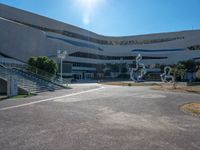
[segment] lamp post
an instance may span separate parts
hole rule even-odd
[[[62,65],[63,63],[63,59],[65,59],[67,54],[67,51],[65,51],[57,50],[57,56],[60,60],[60,67],[61,65],[60,69],[61,83],[62,84],[63,83],[63,79],[62,74],[63,74],[62,69],[63,69]]]

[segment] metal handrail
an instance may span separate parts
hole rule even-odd
[[[41,91],[43,89],[45,91],[50,90],[54,90],[54,88],[58,88],[58,85],[57,87],[53,86],[55,87],[50,86],[48,82],[41,79],[42,80],[37,80],[37,78],[32,77],[34,76],[29,76],[24,74],[24,75],[18,72],[14,71],[12,70],[14,69],[9,68],[5,68],[1,66],[0,67],[0,77],[5,80],[8,80],[8,76],[11,75],[17,76],[16,77],[19,88],[20,86],[21,88],[26,90],[27,91],[32,93],[36,93],[37,91]]]
[[[2,57],[0,60],[0,64],[1,64],[8,67],[9,68],[16,68],[24,71],[28,71],[29,72],[37,75],[41,78],[48,80],[52,81],[50,82],[55,82],[57,84],[62,85],[61,82],[62,80],[63,82],[63,84],[68,84],[68,80],[62,79],[61,78],[61,77],[55,74],[52,74],[43,70],[40,69],[33,66],[31,66],[27,64],[16,60],[11,58],[6,58]]]
[[[60,86],[65,87],[67,87],[63,85],[68,85],[68,80],[64,79],[62,80],[63,82],[61,83],[61,77],[55,74],[52,74],[43,70],[40,69],[33,66],[27,65],[27,67],[25,68],[20,68],[14,67],[15,69],[20,70],[27,73],[33,74],[33,75],[38,77],[44,80],[46,80],[50,82],[54,83]]]

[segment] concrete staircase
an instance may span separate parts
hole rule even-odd
[[[1,78],[7,81],[8,80],[8,76],[11,75],[17,78],[18,86],[28,92],[33,93],[39,93],[48,91],[52,91],[62,89],[66,88],[65,87],[54,82],[50,80],[45,79],[37,75],[27,71],[27,72],[24,71],[19,69],[13,68],[8,68],[1,66],[0,67],[0,78]]]

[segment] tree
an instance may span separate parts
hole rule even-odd
[[[45,71],[51,74],[55,74],[58,70],[58,66],[56,62],[54,60],[47,58],[49,57],[44,56],[41,56],[37,57],[31,57],[28,61],[28,65],[30,65],[29,70],[33,71],[34,70],[35,72],[35,68],[37,68],[41,70],[42,71],[40,72]]]
[[[57,64],[54,60],[50,59],[48,62],[47,68],[45,69],[49,70],[49,72],[53,74],[57,73],[58,69],[58,65]]]
[[[37,58],[36,57],[31,57],[28,61],[29,66],[30,65],[28,68],[29,71],[33,72],[37,72],[37,68],[34,66],[37,66],[36,61],[37,63]]]
[[[198,69],[196,73],[196,77],[199,81],[200,79],[200,69]]]
[[[32,66],[36,66],[36,65],[37,58],[36,57],[32,57],[28,60],[28,64]]]
[[[182,63],[178,63],[178,64],[173,66],[172,68],[172,72],[174,77],[174,82],[173,87],[176,88],[176,82],[179,77],[181,80],[183,79],[185,74],[186,74],[187,69],[186,68]]]
[[[196,65],[196,70],[197,72],[200,68],[200,62],[197,62]]]
[[[185,66],[185,69],[187,69],[187,72],[195,72],[196,70],[197,63],[193,60],[189,60],[185,61],[182,61],[179,63]]]
[[[117,64],[109,64],[109,69],[110,67],[111,72],[119,72],[119,65]]]

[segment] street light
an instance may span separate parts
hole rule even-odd
[[[63,59],[65,59],[67,54],[67,51],[57,50],[57,56],[60,60],[61,61],[60,64],[61,64],[60,67],[61,65],[60,69],[61,83],[62,84],[63,83],[62,70],[63,66],[62,68]]]

